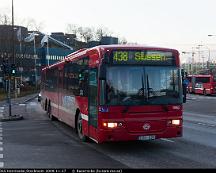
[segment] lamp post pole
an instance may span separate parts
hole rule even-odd
[[[200,47],[204,46],[205,47],[208,49],[208,58],[207,62],[209,62],[206,64],[209,64],[211,60],[210,55],[210,48],[208,46],[204,45],[197,45]],[[202,57],[203,59],[203,69],[204,67],[204,57]],[[208,67],[207,66],[207,68],[208,68]]]
[[[192,74],[194,69],[194,57],[195,51],[194,53],[193,48],[191,52],[189,52],[183,51],[182,54],[192,54],[191,62],[190,60],[188,63],[188,73]],[[189,68],[189,64],[191,63],[191,68]]]

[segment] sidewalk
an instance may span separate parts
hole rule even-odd
[[[28,101],[37,97],[38,95],[38,93],[36,93],[34,94],[28,95],[23,97],[15,98],[11,99],[11,105],[15,104],[19,104],[24,103]],[[0,106],[8,106],[8,101],[6,98],[4,101],[0,101]]]
[[[22,114],[25,113],[22,111],[26,111],[20,106],[25,106],[25,103],[37,97],[38,94],[32,94],[27,96],[14,99],[11,100],[11,116],[9,116],[9,109],[8,105],[7,100],[3,101],[0,102],[0,122],[7,121],[11,121],[22,120],[23,118]]]

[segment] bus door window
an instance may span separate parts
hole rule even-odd
[[[66,73],[65,78],[65,87],[68,93],[68,94],[72,95],[76,95],[74,96],[78,95],[78,81],[79,83],[78,70],[76,64],[71,62],[72,63],[67,64],[66,68],[64,69],[66,70],[65,73]]]
[[[97,70],[95,67],[94,69],[90,69],[89,72],[89,101],[88,99],[89,103],[88,105],[89,109],[89,124],[95,127],[97,127],[97,117],[98,119],[97,114],[98,114],[97,109],[98,102],[97,99],[98,83],[97,78],[98,80],[97,75]]]
[[[79,71],[79,89],[80,93],[78,94],[81,96],[88,96],[88,77],[89,79],[88,74],[88,70],[86,69],[81,69],[83,70]]]

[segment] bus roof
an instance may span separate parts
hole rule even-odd
[[[120,49],[149,49],[162,50],[177,51],[176,49],[166,48],[162,47],[158,47],[143,45],[124,45],[118,44],[115,44],[111,45],[100,45],[89,49],[96,49],[94,48],[105,49],[117,49],[115,48]]]
[[[61,61],[51,65],[43,68],[42,70],[44,70],[48,68],[55,67],[53,66],[59,65],[65,62],[65,61],[73,59],[72,55],[80,55],[85,54],[89,51],[94,50],[103,51],[115,49],[131,49],[133,50],[138,49],[142,50],[143,49],[153,50],[166,51],[170,51],[178,53],[178,50],[169,48],[159,47],[150,46],[142,45],[125,45],[117,44],[113,44],[111,45],[101,45],[90,48],[84,48],[72,53],[68,55],[67,56],[64,60]]]
[[[206,75],[196,74],[194,75],[188,75],[188,77],[211,77],[213,75],[208,74]]]

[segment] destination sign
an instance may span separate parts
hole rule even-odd
[[[172,52],[156,51],[144,51],[136,50],[138,51],[119,50],[115,50],[117,51],[113,51],[111,55],[113,64],[134,64],[153,65],[174,65],[175,61],[173,60],[175,60],[173,56]]]

